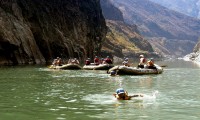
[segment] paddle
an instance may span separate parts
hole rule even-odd
[[[169,67],[166,65],[161,65],[161,67]]]

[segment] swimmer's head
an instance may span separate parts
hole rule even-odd
[[[116,71],[111,71],[110,74],[111,76],[116,75]]]

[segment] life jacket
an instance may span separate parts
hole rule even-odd
[[[107,58],[105,60],[106,63],[111,64],[112,64],[112,63],[111,59]]]
[[[90,61],[88,60],[86,60],[85,63],[86,65],[90,65]]]
[[[148,61],[148,66],[154,66],[154,62],[152,61]]]
[[[95,58],[94,61],[94,62],[97,66],[99,63],[99,58]]]
[[[61,59],[58,59],[56,62],[56,64],[60,66],[61,64],[62,66],[62,62]]]
[[[144,57],[142,61],[144,63],[146,63],[146,59]]]

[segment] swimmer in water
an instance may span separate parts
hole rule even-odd
[[[110,72],[110,76],[116,76],[117,74],[117,72],[113,70]]]
[[[143,97],[143,95],[141,94],[137,94],[130,96],[128,96],[128,92],[123,89],[124,88],[120,88],[115,91],[117,92],[113,94],[115,97],[116,98],[119,100],[129,100],[133,97]]]

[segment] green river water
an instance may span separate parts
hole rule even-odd
[[[200,120],[200,114],[200,68],[195,64],[190,62],[180,61],[166,61],[159,64],[166,64],[169,66],[164,68],[163,74],[156,75],[128,76],[129,75],[111,77],[104,71],[82,70],[51,70],[46,67],[36,66],[26,66],[4,67],[0,67],[0,120]],[[144,98],[139,100],[135,99],[127,101],[117,101],[112,95],[118,87],[122,87],[127,90],[129,94],[138,93],[146,94]],[[156,91],[157,92],[156,97],[151,95]]]

